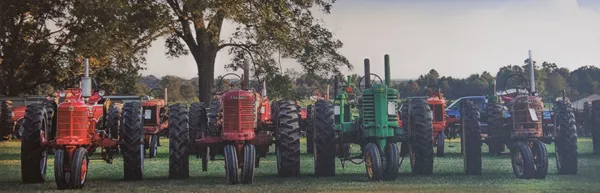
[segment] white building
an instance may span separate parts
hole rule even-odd
[[[593,94],[585,98],[580,99],[576,101],[572,101],[572,108],[576,109],[577,110],[583,110],[585,102],[590,102],[590,103],[595,100],[600,100],[600,95],[596,94]]]

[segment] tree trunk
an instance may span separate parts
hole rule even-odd
[[[203,103],[207,104],[212,100],[212,94],[211,90],[213,87],[214,78],[215,62],[216,57],[217,53],[216,49],[210,49],[212,50],[203,51],[193,55],[197,64],[198,70],[198,76],[199,98],[200,102],[205,102]]]

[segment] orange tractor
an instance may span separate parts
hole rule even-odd
[[[148,100],[144,100],[141,105],[143,109],[143,122],[145,134],[144,141],[145,147],[148,151],[148,158],[154,158],[157,154],[157,149],[160,144],[159,138],[160,134],[165,132],[168,127],[168,121],[167,98],[166,88],[164,91],[164,99],[154,98],[156,95],[155,91],[163,91],[160,89],[155,87],[148,96]],[[143,152],[146,154],[146,151]]]
[[[433,119],[432,123],[433,133],[433,142],[437,149],[436,156],[440,157],[444,156],[445,140],[446,136],[444,131],[445,131],[447,124],[447,115],[445,110],[446,108],[446,101],[440,88],[427,88],[427,96],[423,97],[408,97],[400,109],[399,116],[401,117],[403,113],[402,110],[404,110],[404,113],[407,113],[408,107],[408,102],[412,99],[421,99],[425,98],[432,112]],[[402,125],[401,120],[398,124]]]
[[[104,99],[104,105],[96,105],[104,96],[104,91],[100,90],[92,91],[92,82],[89,76],[88,59],[85,59],[85,74],[81,82],[81,88],[72,88],[60,92],[60,97],[65,99],[58,104],[51,100],[28,105],[25,113],[21,151],[21,175],[24,183],[39,183],[45,181],[48,150],[54,150],[54,172],[57,189],[80,189],[85,185],[90,157],[100,147],[100,159],[112,164],[112,155],[115,149],[119,149],[123,155],[124,165],[124,179],[129,180],[141,180],[143,176],[143,132],[141,116],[141,102],[125,102],[122,114],[109,99]],[[105,116],[99,123],[94,115],[100,112]]]
[[[283,177],[290,176],[298,176],[300,169],[300,129],[298,123],[298,110],[295,101],[290,100],[278,101],[270,104],[266,94],[264,83],[262,93],[256,92],[247,88],[249,84],[248,74],[248,63],[246,60],[243,77],[233,73],[225,74],[219,82],[219,89],[211,103],[209,116],[203,103],[193,103],[188,111],[186,105],[178,104],[171,106],[169,110],[169,137],[170,141],[169,148],[169,178],[180,179],[189,177],[189,162],[188,155],[196,153],[202,160],[202,170],[207,172],[207,162],[214,159],[214,155],[223,155],[225,159],[225,169],[227,181],[232,184],[236,184],[240,181],[246,184],[252,183],[254,178],[254,168],[259,166],[260,158],[265,157],[269,150],[270,145],[274,144],[277,157],[277,167],[278,175]],[[241,81],[228,84],[230,89],[225,91],[221,88],[224,78],[230,75],[237,76]],[[271,105],[278,109],[274,110],[275,119],[271,119]]]

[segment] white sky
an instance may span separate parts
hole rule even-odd
[[[355,67],[353,71],[360,74],[363,70],[362,62],[365,57],[371,58],[372,72],[383,75],[383,55],[389,53],[391,58],[392,78],[415,78],[433,68],[443,76],[463,77],[488,70],[494,75],[500,67],[510,64],[521,64],[527,56],[529,48],[533,50],[533,59],[537,61],[548,61],[557,63],[561,67],[572,69],[585,65],[599,65],[600,59],[600,6],[588,5],[600,0],[497,0],[493,2],[480,0],[458,0],[453,4],[438,0],[338,0],[333,8],[332,14],[324,17],[325,21],[332,32],[345,44],[341,51]],[[172,75],[188,78],[197,76],[197,68],[191,55],[172,60],[167,59],[165,55],[164,40],[155,41],[149,51],[147,70],[142,74],[153,74],[157,76]],[[221,75],[226,73],[224,66],[230,59],[226,50],[217,55],[215,75]],[[282,67],[301,69],[299,64],[292,60],[282,60]],[[234,26],[227,24],[223,30],[223,38],[232,33]],[[342,72],[348,73],[346,68]]]

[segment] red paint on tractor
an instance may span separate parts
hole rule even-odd
[[[224,94],[222,99],[223,113],[223,127],[222,134],[223,140],[230,141],[241,141],[250,140],[255,137],[254,130],[256,122],[256,117],[254,104],[255,100],[254,95],[251,91],[236,90]]]
[[[75,101],[71,102],[67,102],[61,103],[58,107],[58,113],[56,139],[56,143],[59,145],[87,145],[91,144],[91,139],[88,129],[89,129],[90,119],[89,121],[90,110],[88,106],[81,101]]]

